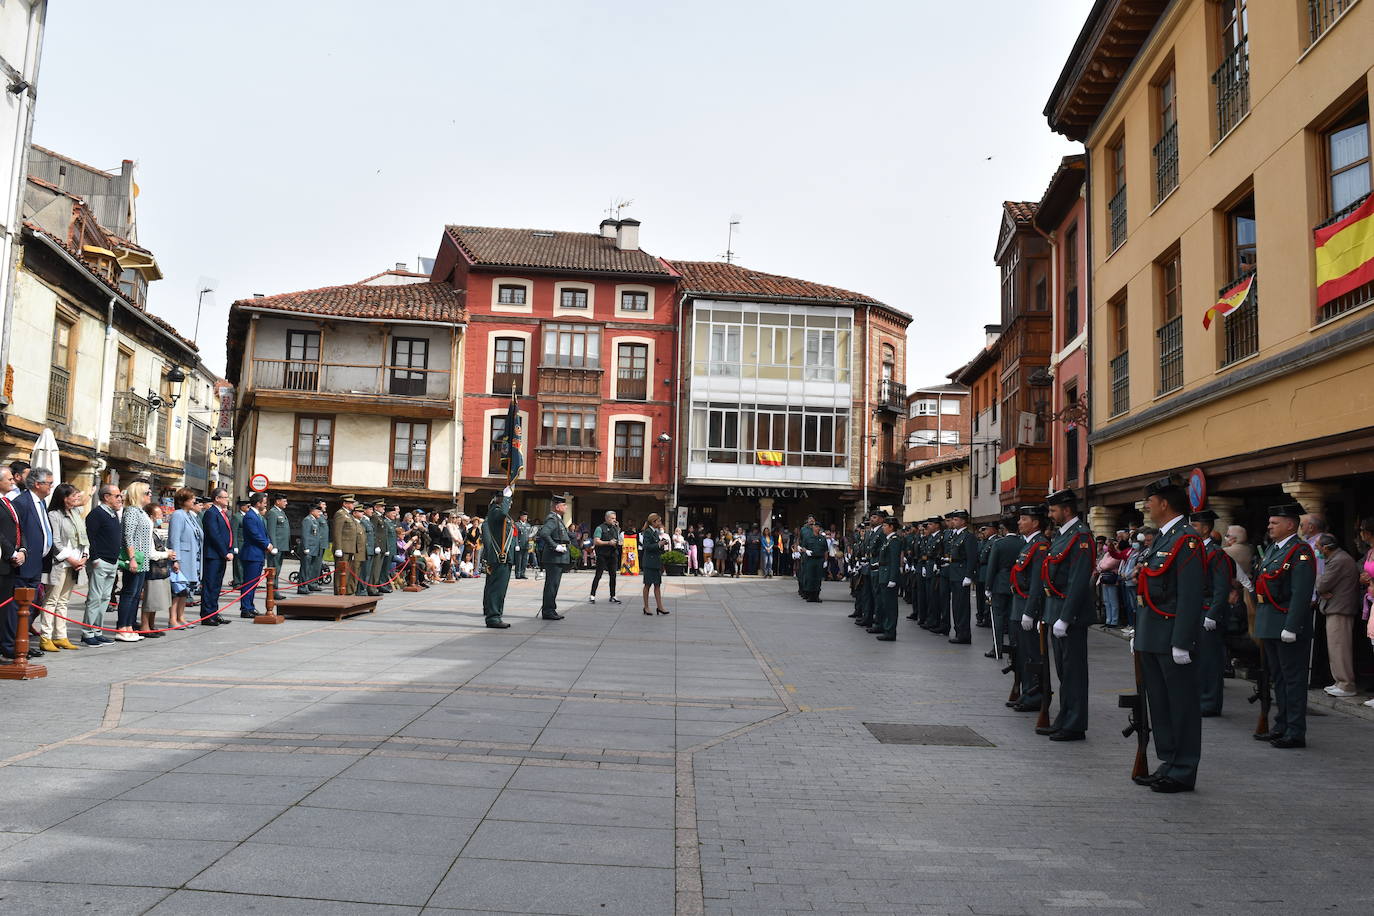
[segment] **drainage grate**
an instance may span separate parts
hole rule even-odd
[[[863,723],[879,742],[885,744],[939,746],[994,747],[996,746],[968,727],[944,725],[926,725],[864,722]]]

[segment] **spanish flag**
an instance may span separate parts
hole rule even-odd
[[[757,460],[760,465],[773,466],[781,466],[783,462],[783,453],[780,451],[771,451],[759,450],[757,453]]]
[[[1017,484],[1016,449],[1011,449],[1001,453],[998,458],[999,491],[1006,492],[1015,489]]]
[[[1321,306],[1374,280],[1374,193],[1351,213],[1334,223],[1314,231],[1314,242],[1316,267],[1317,305]]]
[[[1253,273],[1223,293],[1219,301],[1206,312],[1202,321],[1204,329],[1209,329],[1214,318],[1227,315],[1242,306],[1250,295],[1257,275]]]

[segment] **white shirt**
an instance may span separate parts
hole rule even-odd
[[[1157,539],[1162,538],[1179,522],[1184,518],[1182,515],[1178,515],[1161,526],[1159,530],[1160,533]]]
[[[1058,529],[1060,533],[1062,533],[1074,525],[1079,521],[1079,517],[1075,516]]]
[[[53,547],[53,540],[51,526],[47,513],[47,505],[40,497],[30,491],[25,491],[32,501],[35,509],[39,517],[44,534],[44,548],[41,556],[46,557]]]
[[[1296,534],[1292,534],[1275,543],[1275,547],[1281,550],[1286,546],[1291,539],[1297,536]]]

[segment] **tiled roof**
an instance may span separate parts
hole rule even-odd
[[[405,270],[392,269],[377,273],[356,282],[359,284],[365,284],[384,276],[392,275],[396,276],[412,278],[429,278],[428,274],[421,273]]]
[[[673,274],[660,259],[642,250],[622,250],[617,248],[615,240],[593,233],[448,225],[445,231],[473,263],[480,266],[520,267],[580,271],[660,275],[668,279]]]
[[[57,194],[65,196],[73,200],[84,203],[82,198],[64,189],[57,185],[30,174],[27,178],[28,182],[44,188]]]
[[[844,289],[779,275],[770,274],[723,262],[671,261],[672,266],[682,275],[682,286],[686,290],[695,292],[744,295],[775,298],[841,301],[870,304],[883,304],[874,298]]]
[[[150,312],[143,310],[145,315],[156,324],[187,347],[193,351],[199,352],[198,345],[193,341],[185,337],[172,325],[164,319]]]
[[[1038,202],[1016,201],[1005,201],[1004,206],[1018,222],[1028,222],[1034,218],[1038,206]]]
[[[464,323],[467,317],[461,294],[448,283],[429,282],[395,286],[345,285],[239,300],[233,303],[233,310],[267,309],[346,318],[385,319],[451,323]]]

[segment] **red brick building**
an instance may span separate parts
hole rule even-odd
[[[462,226],[445,227],[431,278],[465,291],[469,322],[462,368],[461,410],[463,437],[460,501],[478,514],[504,483],[491,442],[501,433],[511,391],[516,390],[524,421],[526,466],[515,504],[541,519],[552,492],[570,492],[569,519],[586,524],[610,508],[639,525],[650,511],[665,514],[672,483],[673,396],[676,389],[676,273],[666,262],[638,247],[639,220],[605,220],[597,233]]]

